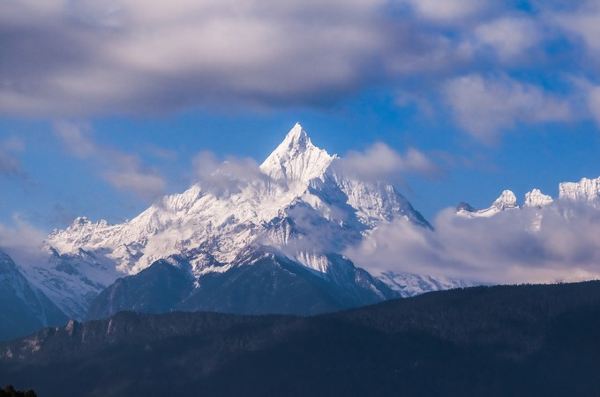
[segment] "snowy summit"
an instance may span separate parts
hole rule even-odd
[[[80,216],[67,229],[54,231],[46,240],[46,247],[51,256],[47,264],[27,268],[30,278],[69,315],[76,318],[83,316],[95,296],[120,277],[135,275],[163,258],[177,264],[185,263],[198,286],[208,274],[224,274],[234,269],[254,263],[261,252],[275,252],[322,278],[331,278],[334,265],[332,255],[340,255],[351,244],[356,244],[381,223],[401,218],[422,226],[428,226],[427,222],[391,184],[361,181],[345,174],[331,165],[339,158],[314,144],[299,122],[291,129],[282,142],[261,165],[257,180],[241,184],[226,194],[219,194],[201,181],[182,193],[166,196],[134,218],[124,223],[112,225],[104,221],[93,222]],[[365,279],[360,282],[383,299],[386,287],[374,279]]]

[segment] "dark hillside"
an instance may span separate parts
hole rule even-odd
[[[600,282],[578,284],[476,288],[433,293],[346,312],[307,318],[278,316],[239,316],[204,313],[174,313],[163,315],[118,314],[110,319],[79,324],[74,322],[62,329],[47,329],[31,337],[0,345],[0,381],[35,389],[40,396],[76,395],[80,396],[241,395],[249,396],[308,395],[394,395],[417,396],[459,395],[514,396],[546,395],[551,396],[597,396],[600,384]]]

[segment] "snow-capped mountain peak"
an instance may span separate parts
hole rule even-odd
[[[578,201],[595,202],[600,200],[600,177],[595,179],[582,178],[579,182],[567,182],[559,184],[559,199],[564,200]]]
[[[331,266],[347,266],[332,263],[333,254],[343,253],[346,247],[359,241],[378,225],[400,217],[426,227],[428,223],[393,186],[337,174],[332,164],[338,157],[316,146],[300,124],[296,124],[262,164],[257,175],[251,175],[222,194],[211,187],[212,180],[198,182],[182,193],[166,196],[132,219],[119,224],[110,225],[103,221],[93,222],[84,217],[77,218],[73,224],[64,230],[54,231],[45,242],[54,259],[49,266],[34,268],[32,279],[70,315],[81,318],[89,299],[120,276],[135,275],[162,259],[177,257],[187,263],[197,284],[208,274],[223,273],[249,264],[242,259],[249,254],[268,249],[286,256],[292,261],[323,277],[328,277]],[[55,289],[57,278],[66,282]],[[64,296],[67,290],[74,291],[74,296]],[[217,177],[215,183],[229,183]]]
[[[541,208],[546,206],[552,204],[554,200],[553,200],[551,196],[543,194],[540,189],[534,189],[527,193],[526,192],[525,198],[524,207],[531,208]]]
[[[322,176],[336,156],[329,155],[326,151],[314,145],[306,132],[300,123],[296,123],[279,146],[270,154],[260,167],[261,171],[272,178],[279,181],[296,182],[300,182],[307,183],[311,180]]]
[[[515,194],[510,190],[504,190],[496,200],[492,204],[488,209],[477,210],[465,203],[461,203],[457,208],[457,215],[463,216],[471,218],[484,217],[491,217],[505,210],[518,209],[517,199]]]
[[[516,195],[510,190],[504,190],[498,198],[493,202],[492,206],[500,210],[510,209],[518,207]]]
[[[280,146],[286,147],[286,146],[290,149],[297,147],[307,148],[310,145],[312,145],[312,142],[306,131],[301,124],[297,122],[288,133],[284,139]]]

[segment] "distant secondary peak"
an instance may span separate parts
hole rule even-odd
[[[540,189],[534,189],[526,194],[525,197],[524,207],[529,207],[540,208],[552,204],[553,200],[551,196],[543,194]]]
[[[562,199],[578,201],[585,201],[594,202],[600,200],[600,178],[594,179],[583,178],[578,182],[567,182],[559,184],[559,198]]]
[[[75,218],[73,222],[73,225],[81,225],[90,224],[91,222],[88,218],[84,216],[80,216],[80,217]]]
[[[461,212],[462,211],[471,213],[476,211],[476,209],[468,203],[466,202],[462,202],[457,205],[456,210],[457,212]]]
[[[291,181],[300,181],[307,182],[312,179],[322,176],[329,166],[334,157],[329,155],[325,150],[319,148],[313,144],[309,136],[300,123],[296,123],[288,133],[282,142],[261,165],[261,171],[275,179]]]
[[[97,222],[92,222],[89,218],[84,216],[80,216],[80,217],[75,218],[71,225],[70,224],[69,229],[75,230],[77,229],[90,227],[94,226],[99,227],[104,227],[108,226],[108,222],[105,220],[101,220]]]
[[[502,210],[512,208],[517,208],[517,199],[515,194],[510,190],[504,190],[498,198],[493,202],[492,206]]]

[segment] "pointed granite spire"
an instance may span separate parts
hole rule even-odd
[[[315,146],[306,132],[300,123],[296,123],[288,133],[282,142],[261,165],[261,171],[275,179],[282,180],[307,182],[322,175],[329,166],[334,157],[329,155],[326,151]]]
[[[294,146],[302,146],[306,147],[307,145],[312,143],[307,133],[299,122],[297,122],[288,133],[281,145]]]

